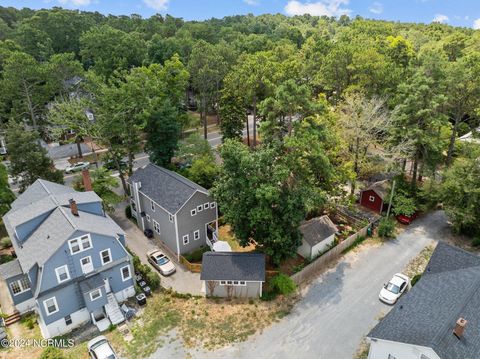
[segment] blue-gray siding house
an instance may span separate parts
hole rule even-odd
[[[207,244],[213,248],[213,244],[217,242],[218,216],[216,203],[206,189],[178,174],[153,164],[149,164],[137,170],[128,180],[131,196],[130,200],[132,211],[132,215],[136,218],[138,226],[144,231],[148,229],[152,230],[155,237],[161,241],[178,256],[192,251]]]
[[[118,304],[135,294],[131,257],[125,247],[125,233],[103,210],[101,199],[93,192],[77,192],[69,187],[42,180],[38,180],[13,202],[12,208],[3,218],[17,256],[16,260],[0,266],[0,276],[6,283],[9,293],[1,293],[0,295],[10,295],[16,310],[23,313],[34,309],[38,314],[41,333],[46,338],[64,334],[81,325],[91,321],[104,331],[111,323],[117,324],[125,319]]]

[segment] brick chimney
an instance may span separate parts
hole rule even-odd
[[[90,176],[89,169],[86,168],[82,170],[82,173],[83,183],[85,191],[92,191],[92,184]]]
[[[459,318],[456,323],[453,333],[459,339],[463,337],[464,331],[468,321],[463,318]]]
[[[76,201],[73,198],[69,200],[69,201],[71,212],[74,216],[79,216],[78,209]]]

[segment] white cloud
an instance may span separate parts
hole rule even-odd
[[[290,0],[286,5],[284,9],[287,15],[291,16],[309,14],[315,16],[337,16],[346,15],[350,14],[351,10],[347,8],[343,7],[343,5],[348,5],[349,0],[322,0],[315,2],[302,2],[294,0]]]
[[[449,17],[445,15],[441,14],[436,14],[432,21],[433,22],[441,23],[445,23],[449,21]]]
[[[90,5],[92,1],[90,0],[58,0],[59,3],[65,6],[78,6],[78,7],[82,6],[86,6]]]
[[[256,6],[259,5],[259,1],[255,0],[243,0],[243,2],[247,4],[252,6]]]
[[[151,8],[158,11],[163,11],[167,10],[169,0],[143,0],[144,4],[150,8]]]
[[[474,20],[473,24],[473,28],[476,30],[480,30],[480,18],[475,20]]]
[[[375,14],[381,14],[383,11],[383,4],[379,2],[375,2],[370,6],[369,11]]]

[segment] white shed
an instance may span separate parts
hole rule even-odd
[[[328,249],[329,246],[332,245],[335,239],[335,235],[338,231],[338,229],[328,216],[324,215],[325,216],[317,217],[305,222],[299,227],[303,237],[301,246],[297,248],[297,253],[304,257],[310,259],[316,256],[320,253]]]

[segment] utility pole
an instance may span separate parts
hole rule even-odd
[[[387,212],[387,218],[388,220],[389,216],[393,199],[395,188],[396,182],[397,181],[393,180],[391,193],[390,198],[390,199]]]

